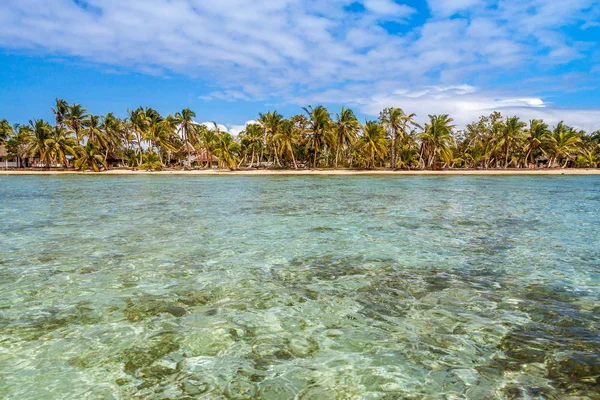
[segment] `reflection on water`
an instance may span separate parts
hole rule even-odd
[[[557,399],[573,396],[600,397],[600,177],[117,177],[71,176],[67,177],[0,177],[0,377],[0,397],[12,399],[79,398],[222,399],[485,399]]]

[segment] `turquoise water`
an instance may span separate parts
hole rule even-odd
[[[195,398],[218,399],[488,399],[557,399],[569,396],[600,396],[600,177],[258,177],[88,176],[0,176],[0,398],[13,399],[186,399]]]

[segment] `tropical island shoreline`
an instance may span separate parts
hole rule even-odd
[[[326,169],[272,169],[248,169],[228,170],[218,169],[181,170],[175,169],[171,170],[149,171],[130,169],[112,169],[99,172],[74,170],[22,170],[14,169],[4,170],[0,169],[0,175],[178,175],[201,176],[331,176],[351,176],[362,175],[373,176],[377,175],[394,176],[420,176],[469,175],[488,176],[525,175],[529,176],[536,175],[542,176],[553,175],[600,175],[600,169],[569,168],[565,169],[456,169],[434,170],[402,170],[380,169],[369,170],[359,169]]]

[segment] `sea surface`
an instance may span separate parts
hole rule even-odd
[[[198,177],[182,176],[84,176],[0,176],[0,398],[5,399],[474,399],[527,399],[600,398],[600,176],[307,177],[241,176]]]

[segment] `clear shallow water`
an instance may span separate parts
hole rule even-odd
[[[0,176],[0,398],[17,399],[197,398],[218,399],[283,399],[560,398],[577,395],[600,398],[600,177],[208,177]]]

